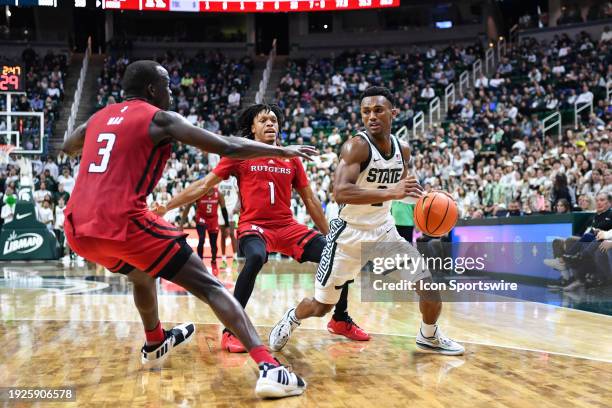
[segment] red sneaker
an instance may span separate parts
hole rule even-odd
[[[216,262],[212,262],[214,263],[211,263],[212,274],[216,277],[220,276],[219,275],[219,270],[217,265]]]
[[[342,335],[352,340],[361,341],[366,341],[370,340],[370,335],[353,322],[350,316],[347,321],[337,321],[332,317],[327,326],[328,331],[333,334]]]
[[[229,332],[224,331],[222,337],[221,344],[221,348],[231,353],[245,353],[246,351],[245,347],[242,344],[239,339]]]

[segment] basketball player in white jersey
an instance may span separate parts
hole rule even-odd
[[[221,268],[227,268],[226,253],[226,240],[228,236],[230,237],[233,254],[233,261],[235,265],[237,261],[237,243],[234,225],[234,215],[238,213],[240,209],[238,197],[238,186],[236,178],[231,176],[226,180],[221,181],[218,186],[218,190],[224,197],[229,217],[229,225],[226,225],[219,208],[219,224],[221,231],[221,243],[222,263]]]
[[[331,221],[325,249],[315,279],[315,294],[313,298],[305,298],[294,308],[290,308],[272,330],[269,337],[269,346],[274,351],[278,351],[284,347],[294,329],[300,325],[301,320],[314,316],[321,317],[328,313],[337,302],[343,284],[354,280],[361,268],[361,242],[392,243],[396,250],[398,246],[413,259],[420,258],[419,252],[399,235],[390,212],[391,201],[408,198],[417,199],[423,194],[422,188],[413,176],[408,176],[410,151],[408,146],[399,142],[391,133],[392,120],[397,114],[392,93],[385,87],[370,87],[363,93],[361,101],[361,116],[367,131],[359,133],[343,145],[339,164],[335,172],[334,189],[335,199],[341,207],[338,217]],[[436,323],[441,312],[442,305],[438,292],[417,290],[422,320],[416,340],[417,347],[424,351],[450,355],[459,355],[464,353],[464,347],[443,335]],[[423,268],[423,263],[419,262],[412,280],[429,280],[431,276],[428,270]]]

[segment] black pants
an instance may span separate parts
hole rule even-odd
[[[257,276],[263,266],[267,261],[266,245],[263,239],[257,235],[249,235],[239,240],[239,247],[246,259],[245,264],[238,277],[235,285],[234,296],[244,308],[246,306],[253,291]],[[318,235],[304,246],[304,251],[300,261],[317,263],[321,260],[321,255],[326,243],[325,239],[322,235]],[[348,285],[345,285],[341,293],[340,299],[336,305],[334,312],[334,319],[339,320],[345,320],[348,318],[347,307]]]
[[[196,224],[196,229],[199,239],[197,249],[197,253],[201,260],[203,258],[203,253],[207,229],[205,225]],[[209,229],[208,233],[211,247],[212,262],[216,262],[217,248],[217,242],[218,232],[211,232]]]

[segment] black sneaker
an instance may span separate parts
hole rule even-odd
[[[192,323],[183,323],[183,324],[176,326],[170,330],[164,330],[165,335],[165,339],[162,343],[152,346],[144,345],[141,350],[141,360],[145,368],[150,369],[160,368],[172,349],[180,346],[189,343],[195,333],[195,325]]]

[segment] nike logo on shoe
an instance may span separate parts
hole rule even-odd
[[[20,220],[31,215],[33,213],[29,212],[31,213],[20,214],[16,214],[16,219],[19,220]]]

